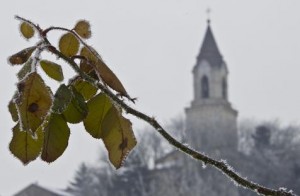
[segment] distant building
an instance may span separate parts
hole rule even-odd
[[[226,159],[231,165],[238,154],[238,143],[237,120],[238,112],[234,109],[232,107],[228,99],[228,68],[223,59],[213,35],[210,24],[210,20],[208,20],[206,33],[199,53],[196,60],[196,63],[193,69],[193,78],[194,96],[190,107],[186,108],[186,134],[187,142],[195,149],[208,154],[208,155],[218,159]],[[208,168],[204,170],[200,166],[199,172],[204,183],[203,186],[207,189],[205,194],[213,196],[226,196],[228,195],[235,196],[239,195],[237,187],[224,175],[220,172],[212,168]]]
[[[209,19],[205,36],[199,53],[197,57],[196,64],[193,69],[194,97],[190,107],[186,109],[186,133],[188,141],[192,146],[198,150],[204,151],[216,156],[223,154],[229,151],[237,151],[238,138],[237,131],[237,118],[238,112],[234,109],[232,107],[228,99],[228,69],[218,48],[211,29]]]
[[[33,184],[31,184],[23,189],[17,193],[12,196],[71,196],[70,194],[60,190],[57,190],[46,188],[35,183]]]

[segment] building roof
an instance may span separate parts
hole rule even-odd
[[[216,42],[211,29],[210,24],[210,20],[208,20],[207,24],[207,28],[205,36],[199,53],[197,57],[197,64],[195,65],[198,65],[200,61],[205,60],[207,60],[211,66],[215,67],[219,67],[222,65],[223,61],[222,55],[221,54],[219,50]]]
[[[17,193],[13,195],[16,196],[34,196],[38,195],[43,196],[71,196],[70,194],[64,191],[60,190],[53,189],[44,187],[35,183],[29,185]]]

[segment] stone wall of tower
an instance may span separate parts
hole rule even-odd
[[[186,124],[187,138],[192,147],[219,157],[220,154],[226,154],[230,151],[231,152],[237,152],[237,123],[236,125],[237,112],[230,107],[226,104],[217,104],[213,103],[211,104],[205,104],[192,107],[186,109]]]

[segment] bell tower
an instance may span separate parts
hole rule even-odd
[[[190,107],[186,108],[186,133],[187,139],[191,146],[198,150],[208,152],[214,155],[224,154],[227,151],[237,151],[237,111],[233,109],[228,99],[228,69],[219,50],[211,29],[210,20],[207,20],[207,28],[201,48],[196,60],[196,63],[192,71],[193,75],[194,96]]]

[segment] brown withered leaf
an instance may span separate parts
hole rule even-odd
[[[11,65],[20,65],[26,62],[30,57],[33,52],[36,48],[35,46],[27,48],[26,48],[19,52],[9,57],[8,60]]]
[[[106,84],[111,88],[116,91],[122,96],[128,97],[129,99],[129,96],[126,91],[123,85],[116,75],[113,72],[104,62],[98,53],[91,47],[89,47],[92,52],[91,52],[85,47],[83,47],[81,51],[81,55],[88,59],[92,64],[93,64],[94,68],[99,76],[103,81]]]
[[[83,38],[87,39],[91,37],[91,33],[90,26],[89,22],[85,20],[81,20],[79,21],[78,21],[74,28],[74,29],[78,35],[82,37]]]

